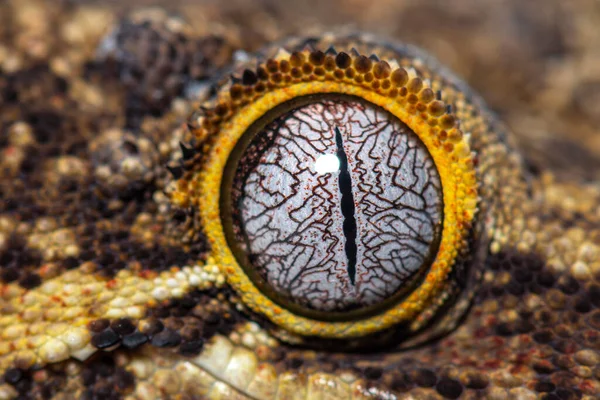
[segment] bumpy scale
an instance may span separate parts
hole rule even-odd
[[[253,59],[240,58],[230,67],[234,77],[220,80],[213,99],[183,99],[190,52],[181,48],[204,38],[162,12],[141,13],[118,29],[128,48],[103,47],[118,52],[107,58],[78,41],[81,35],[98,44],[113,16],[97,10],[53,12],[29,1],[0,6],[20,39],[3,53],[0,108],[3,130],[0,147],[0,399],[25,398],[192,398],[237,399],[394,398],[594,399],[600,391],[600,227],[598,190],[591,187],[530,176],[516,150],[507,143],[508,130],[487,111],[480,98],[426,55],[410,47],[388,44],[365,35],[344,36],[326,35],[308,40],[293,38]],[[391,111],[417,135],[431,153],[443,190],[444,230],[435,262],[422,282],[387,309],[353,321],[315,322],[273,303],[258,291],[228,251],[219,211],[220,179],[227,160],[215,156],[218,146],[235,147],[233,116],[246,127],[286,97],[268,96],[285,85],[302,84],[285,92],[289,97],[334,91],[332,82],[344,82],[336,87],[375,104],[383,98],[401,105]],[[231,52],[225,40],[200,48],[207,63]],[[170,76],[175,83],[152,101],[160,76]],[[148,37],[161,37],[158,51],[135,45],[136,39],[148,43]],[[64,21],[65,38],[51,34],[49,21]],[[133,84],[119,79],[136,76],[135,96],[126,97]],[[53,52],[63,48],[76,49],[78,56]],[[385,351],[364,345],[365,334],[369,344],[380,342]],[[57,42],[42,48],[27,44]],[[183,123],[196,108],[188,128]],[[437,183],[433,171],[427,177]],[[450,191],[446,182],[457,183]]]

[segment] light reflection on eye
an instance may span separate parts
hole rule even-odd
[[[317,157],[314,167],[316,172],[320,175],[329,173],[333,173],[339,171],[340,165],[340,161],[338,157],[334,154],[324,154]]]

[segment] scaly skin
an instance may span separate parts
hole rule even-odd
[[[160,12],[141,12],[122,22],[104,10],[66,7],[51,10],[38,3],[16,2],[0,7],[1,18],[13,21],[2,33],[15,39],[2,52],[0,174],[0,398],[90,398],[331,399],[528,398],[594,399],[600,391],[600,190],[597,183],[582,184],[529,170],[511,140],[511,135],[467,86],[420,52],[363,35],[320,35],[311,45],[324,50],[332,43],[339,52],[350,48],[410,67],[431,81],[455,111],[476,155],[480,202],[469,255],[467,279],[452,277],[463,284],[455,299],[437,311],[439,318],[425,329],[407,337],[393,336],[382,348],[366,348],[363,343],[319,342],[286,332],[250,310],[230,288],[206,240],[206,228],[195,209],[173,200],[173,188],[182,156],[179,141],[189,142],[188,117],[210,94],[203,82],[220,77],[219,68],[255,67],[254,57],[238,53],[236,66],[227,66],[237,45],[231,38],[207,37],[207,32]],[[291,39],[264,50],[268,57],[280,46],[302,49],[303,39]],[[183,162],[187,171],[193,171],[201,153]],[[47,35],[52,26],[62,26],[62,37]],[[203,54],[203,58],[175,59],[192,54]],[[176,81],[190,76],[197,85]],[[151,44],[157,46],[159,57],[152,56]],[[178,42],[172,53],[165,46]]]

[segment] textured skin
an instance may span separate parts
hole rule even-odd
[[[157,57],[139,61],[154,51],[138,44],[126,50],[133,57],[95,55],[94,51],[115,16],[97,9],[46,8],[36,3],[17,2],[0,6],[1,18],[12,21],[1,34],[11,38],[2,51],[0,169],[0,398],[302,398],[392,398],[594,399],[600,391],[600,192],[597,183],[580,184],[576,179],[561,180],[527,169],[516,149],[506,143],[507,129],[493,118],[467,88],[442,70],[421,65],[409,57],[404,59],[441,87],[447,100],[453,104],[480,162],[482,228],[477,244],[485,263],[477,266],[482,282],[466,286],[464,302],[474,295],[473,305],[463,319],[458,319],[461,302],[444,314],[439,326],[458,328],[442,338],[400,351],[389,345],[379,350],[327,351],[289,344],[297,339],[245,309],[211,259],[194,210],[171,207],[163,192],[173,179],[164,166],[193,162],[179,146],[186,133],[184,122],[198,101],[180,100],[177,83],[163,93],[155,93],[168,74],[174,82],[189,73],[199,80],[203,73],[182,67],[167,68],[174,56],[158,44]],[[209,76],[237,46],[225,39],[219,46],[205,48]],[[170,28],[192,43],[205,41],[205,33],[172,24]],[[366,47],[383,59],[396,52],[376,45]],[[64,26],[62,36],[54,38],[48,32],[55,26]],[[176,47],[175,54],[185,54],[184,47]],[[193,95],[203,96],[201,84]],[[131,84],[124,71],[137,79]]]

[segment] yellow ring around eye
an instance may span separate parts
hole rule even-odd
[[[442,291],[458,255],[467,248],[467,236],[476,212],[477,202],[477,184],[473,161],[467,140],[459,128],[456,117],[446,113],[446,106],[439,100],[434,100],[432,89],[412,72],[399,68],[391,72],[388,62],[366,63],[369,68],[356,64],[367,57],[343,55],[354,59],[347,67],[330,66],[315,74],[316,68],[289,68],[295,65],[305,65],[315,58],[310,52],[304,51],[290,55],[284,53],[258,67],[258,78],[245,85],[235,84],[223,87],[215,100],[200,115],[195,117],[193,133],[198,140],[204,140],[208,149],[200,170],[190,178],[180,180],[172,199],[176,204],[198,206],[210,245],[212,260],[220,266],[228,281],[249,308],[266,316],[276,324],[296,334],[332,338],[347,338],[363,336],[415,318],[429,306]],[[437,255],[426,277],[417,288],[400,302],[374,315],[357,320],[329,322],[316,320],[295,314],[277,304],[259,291],[237,262],[227,243],[220,217],[220,193],[224,170],[229,156],[237,142],[253,123],[274,107],[295,98],[319,93],[333,93],[356,96],[381,107],[396,116],[415,132],[430,152],[441,179],[444,204],[444,221],[441,241]],[[355,73],[342,73],[350,69],[355,69]],[[276,74],[278,78],[274,81],[269,78]],[[324,53],[319,52],[318,61]]]

